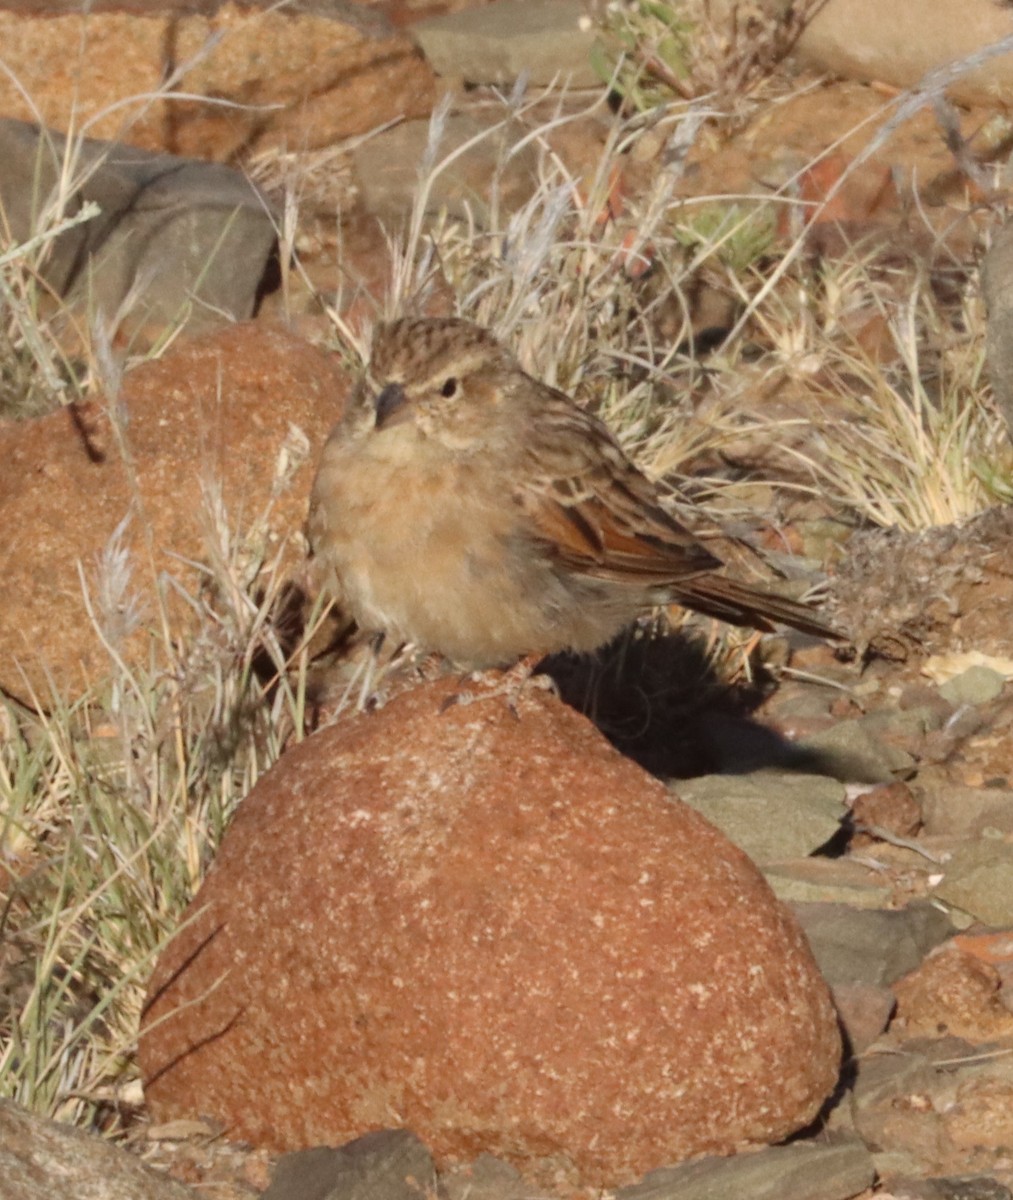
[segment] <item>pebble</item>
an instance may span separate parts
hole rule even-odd
[[[826,777],[785,771],[768,770],[742,775],[708,775],[678,782],[678,797],[707,818],[757,863],[769,863],[801,857],[812,853],[836,835],[847,812],[844,787],[837,781]]]

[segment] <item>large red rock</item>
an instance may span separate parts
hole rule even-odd
[[[310,738],[287,754],[251,791],[226,834],[218,859],[152,977],[139,1050],[147,1096],[155,1120],[210,1113],[234,1136],[279,1150],[344,1141],[375,1127],[409,1126],[446,1162],[487,1151],[508,1158],[538,1184],[613,1186],[675,1159],[780,1139],[811,1120],[837,1079],[841,1043],[832,1003],[799,927],[749,861],[716,830],[608,744],[586,719],[532,688],[522,693],[517,717],[501,698],[440,710],[452,680],[404,693],[377,714],[355,716]]]
[[[38,419],[0,423],[0,572],[5,584],[0,613],[0,686],[17,696],[51,702],[51,689],[71,698],[112,670],[112,659],[87,611],[82,575],[97,610],[105,609],[107,623],[116,623],[117,596],[101,603],[115,577],[126,581],[123,600],[135,597],[143,619],[129,637],[106,630],[116,653],[130,664],[147,663],[164,638],[159,621],[160,603],[167,605],[171,635],[181,635],[193,611],[164,580],[170,574],[192,593],[208,579],[195,564],[214,561],[223,513],[227,536],[249,556],[236,570],[249,573],[255,591],[254,563],[261,552],[268,565],[287,548],[289,565],[298,571],[305,549],[300,537],[318,450],[341,411],[350,382],[338,359],[285,330],[251,322],[187,341],[127,374],[115,403],[121,429],[117,434],[104,403],[64,409]],[[109,569],[116,544],[125,552],[121,570]]]
[[[374,8],[352,4],[311,6],[206,2],[129,0],[35,12],[0,4],[0,45],[6,70],[0,73],[0,113],[50,125],[58,130],[123,141],[145,148],[225,161],[247,151],[276,147],[305,150],[365,132],[389,121],[428,114],[435,99],[435,76],[412,42]],[[166,73],[181,72],[172,98],[161,92]]]

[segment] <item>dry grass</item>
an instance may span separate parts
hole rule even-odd
[[[167,615],[146,612],[131,584],[132,561],[120,543],[120,529],[91,580],[82,578],[91,617],[109,655],[109,678],[69,706],[57,694],[37,698],[36,713],[8,701],[0,711],[5,727],[0,753],[5,914],[0,945],[0,973],[5,993],[0,1012],[0,1092],[44,1113],[104,1128],[130,1116],[132,1061],[145,975],[199,884],[234,807],[290,742],[306,734],[306,652],[290,661],[269,621],[282,581],[275,565],[261,562],[253,545],[231,538],[213,555],[214,577],[186,598],[200,618],[184,637]],[[136,622],[166,631],[150,667],[128,665],[122,647]],[[217,527],[228,529],[228,516],[209,503]]]

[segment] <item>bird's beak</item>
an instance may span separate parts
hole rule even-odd
[[[403,387],[399,384],[393,383],[385,386],[376,397],[374,401],[376,429],[381,429],[398,424],[409,418],[411,411],[408,406],[408,398]]]

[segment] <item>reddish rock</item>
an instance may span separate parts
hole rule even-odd
[[[501,698],[440,710],[455,681],[443,681],[401,695],[376,714],[355,716],[304,741],[262,778],[241,806],[181,931],[162,956],[152,980],[139,1049],[147,1097],[156,1121],[207,1112],[237,1137],[278,1150],[342,1142],[376,1127],[406,1125],[445,1163],[488,1151],[511,1161],[535,1181],[608,1187],[687,1156],[780,1139],[811,1120],[838,1077],[840,1038],[830,998],[801,930],[746,857],[698,815],[608,745],[588,721],[540,692],[525,690],[515,715]]]
[[[288,539],[290,563],[302,561],[300,538],[317,451],[340,413],[348,383],[337,359],[282,330],[250,322],[184,343],[127,375],[118,400],[124,442],[132,462],[128,470],[104,406],[94,404],[19,423],[0,423],[0,569],[6,585],[0,613],[0,686],[17,696],[49,698],[50,682],[70,696],[110,669],[111,661],[85,610],[78,564],[94,596],[100,593],[99,558],[120,522],[131,513],[122,544],[129,552],[129,593],[138,595],[147,613],[140,630],[115,647],[128,661],[146,660],[161,638],[147,631],[158,628],[156,576],[165,570],[194,590],[199,574],[188,562],[209,560],[215,537],[204,489],[219,487],[232,534],[271,557]],[[306,436],[301,462],[293,429]],[[176,602],[172,616],[186,617],[187,607]],[[279,471],[280,457],[287,452],[289,469]]]
[[[376,11],[345,4],[340,18],[276,6],[258,9],[234,3],[205,5],[206,12],[192,12],[193,5],[169,2],[130,12],[104,5],[101,11],[27,13],[0,9],[0,43],[7,72],[0,73],[0,113],[42,122],[59,130],[125,141],[149,149],[226,161],[241,151],[283,144],[300,151],[366,131],[393,119],[427,114],[435,97],[434,75],[412,42]],[[167,72],[187,67],[175,89],[198,99],[165,99],[159,93]]]
[[[1013,1041],[1013,1014],[1005,1007],[1001,993],[1002,979],[996,967],[964,949],[955,940],[945,944],[929,955],[917,969],[893,985],[897,1000],[895,1024],[907,1037],[952,1035],[976,1041]]]
[[[856,834],[853,841],[856,846],[869,845],[878,839],[874,830],[881,830],[888,834],[908,838],[914,836],[922,826],[922,815],[920,806],[908,786],[900,781],[875,787],[857,797],[852,805],[852,814],[855,825],[863,827],[869,831]]]

